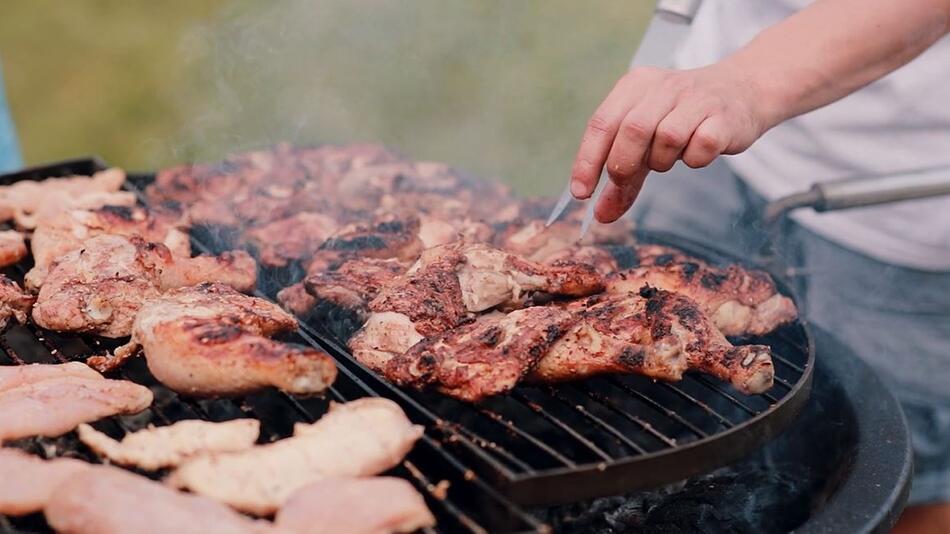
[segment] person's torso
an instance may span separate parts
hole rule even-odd
[[[904,67],[835,103],[785,122],[769,131],[745,153],[727,158],[730,165],[753,187],[769,199],[808,189],[815,182],[884,174],[896,174],[917,169],[946,166],[950,178],[950,75],[950,39],[945,38]],[[950,270],[950,196],[821,214],[801,209],[794,216],[801,224],[843,245],[889,263],[934,270]],[[706,0],[695,21],[689,37],[677,56],[677,67],[690,68],[711,64],[749,42],[756,34],[810,4],[811,0]]]

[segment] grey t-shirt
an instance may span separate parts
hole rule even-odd
[[[906,66],[833,104],[781,124],[765,134],[745,153],[727,158],[727,163],[751,186],[769,199],[808,189],[815,182],[884,174],[900,174],[912,170],[945,166],[950,180],[950,39],[945,38]],[[950,196],[821,214],[801,209],[793,216],[809,229],[841,245],[887,263],[927,270],[950,271]],[[695,20],[690,34],[677,56],[677,67],[692,68],[711,64],[748,43],[755,35],[809,5],[811,0],[706,0]]]

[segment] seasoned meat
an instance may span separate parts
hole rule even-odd
[[[310,257],[338,228],[340,223],[333,217],[322,213],[303,212],[265,225],[247,230],[244,235],[248,242],[258,250],[258,257],[262,264],[275,267],[285,266],[291,261]]]
[[[23,236],[20,232],[13,230],[8,230],[4,231],[0,231],[0,267],[6,267],[17,263],[27,256],[27,250]]]
[[[148,388],[123,380],[108,380],[101,378],[86,378],[74,376],[62,376],[49,378],[29,383],[0,392],[0,441],[14,440],[32,436],[56,437],[72,430],[79,424],[118,414],[133,414],[145,409],[152,403],[152,393]]]
[[[526,294],[534,291],[573,296],[588,295],[603,289],[602,279],[589,265],[565,263],[547,266],[528,261],[483,244],[457,243],[427,250],[406,274],[389,283],[369,305],[370,314],[362,329],[350,340],[349,346],[357,359],[374,370],[383,372],[392,356],[404,353],[424,337],[436,336],[456,327],[472,314],[499,306],[518,307]]]
[[[331,407],[329,412],[313,424],[298,424],[292,437],[239,452],[208,455],[189,460],[171,474],[168,480],[171,484],[214,499],[242,511],[260,515],[268,515],[278,510],[295,493],[313,482],[330,477],[347,477],[368,476],[388,470],[400,462],[423,432],[422,427],[413,425],[395,402],[380,398],[366,398]]]
[[[293,494],[276,515],[275,524],[277,528],[292,534],[333,534],[337,533],[366,534],[410,533],[426,527],[435,527],[435,519],[427,507],[424,499],[407,480],[393,477],[370,477],[366,478],[328,478],[311,483]]]
[[[80,472],[92,467],[84,461],[66,458],[42,459],[13,448],[2,448],[0,454],[0,514],[11,516],[21,516],[41,511],[56,488],[66,480]]]
[[[695,302],[682,295],[645,286],[639,293],[613,293],[596,296],[567,306],[583,319],[574,326],[543,356],[531,375],[532,380],[547,382],[573,380],[604,373],[634,373],[671,381],[679,380],[688,369],[710,374],[730,383],[740,391],[748,394],[764,392],[771,387],[774,373],[769,347],[761,345],[732,346],[713,325]]]
[[[308,274],[316,274],[334,270],[348,260],[359,258],[396,259],[404,261],[415,261],[423,250],[423,244],[419,237],[420,223],[418,217],[410,216],[384,215],[365,223],[355,223],[342,228],[325,241],[309,261],[307,268]]]
[[[35,228],[41,222],[55,216],[62,211],[79,208],[88,209],[111,205],[131,206],[135,204],[136,199],[133,193],[119,191],[125,180],[125,174],[122,170],[113,168],[99,172],[92,176],[76,176],[46,179],[41,181],[23,180],[7,186],[0,186],[0,220],[7,221],[14,218],[18,226],[29,229]]]
[[[318,301],[330,302],[340,307],[361,311],[365,310],[367,303],[376,297],[382,288],[408,269],[409,263],[396,259],[361,258],[347,261],[336,270],[317,274],[309,277],[303,282],[307,292],[315,298],[310,307]]]
[[[303,282],[298,282],[278,291],[277,296],[277,300],[283,308],[296,315],[300,316],[304,316],[317,305],[317,299],[307,291]]]
[[[0,393],[18,387],[53,378],[74,377],[89,379],[98,379],[103,378],[99,373],[84,363],[78,362],[70,362],[61,364],[44,364],[10,365],[0,366]]]
[[[178,466],[187,459],[198,455],[219,452],[233,452],[248,449],[254,445],[259,435],[260,422],[254,419],[238,419],[218,423],[199,420],[184,420],[164,427],[150,427],[124,436],[121,443],[85,424],[79,425],[77,432],[80,440],[101,457],[107,458],[113,463],[151,470]]]
[[[575,314],[557,307],[530,307],[505,314],[496,312],[482,316],[474,321],[417,343],[404,354],[395,356],[388,364],[383,374],[393,382],[418,388],[435,385],[439,391],[456,398],[471,401],[509,391],[529,373],[552,346],[580,318]]]
[[[152,210],[137,206],[106,206],[95,210],[71,210],[63,212],[41,223],[33,233],[31,240],[34,267],[25,277],[25,286],[33,290],[38,290],[45,279],[50,265],[57,259],[78,248],[87,240],[99,235],[110,234],[130,237],[137,236],[146,241],[164,244],[173,256],[185,258],[192,256],[186,221],[177,206],[165,206]]]
[[[554,255],[565,249],[579,245],[616,245],[631,246],[635,242],[632,223],[626,218],[609,225],[593,224],[588,234],[578,243],[580,223],[572,221],[558,221],[549,226],[545,226],[545,220],[516,221],[508,225],[496,235],[495,244],[505,250],[535,261],[550,261]]]
[[[28,317],[31,309],[36,299],[33,295],[25,291],[14,281],[8,278],[4,275],[0,274],[0,330],[5,328],[11,318],[22,324],[26,323]]]
[[[88,332],[108,337],[129,336],[135,315],[144,302],[160,295],[166,289],[206,281],[220,281],[233,284],[240,290],[248,291],[253,288],[256,280],[256,266],[248,254],[242,251],[229,252],[216,257],[174,258],[164,245],[144,241],[140,238],[104,234],[85,241],[80,249],[73,250],[53,263],[33,308],[32,317],[38,325],[55,331]]]
[[[316,394],[326,389],[335,380],[336,368],[333,361],[326,353],[313,349],[296,347],[270,339],[274,335],[296,329],[297,321],[270,301],[241,294],[227,286],[219,284],[203,284],[174,290],[145,302],[135,319],[130,344],[116,351],[114,359],[90,360],[97,365],[113,367],[132,354],[137,346],[141,346],[152,374],[166,386],[181,393],[197,396],[225,396],[240,395],[271,386],[296,394]]]
[[[682,263],[655,261],[653,265],[631,269],[612,274],[608,278],[608,292],[625,292],[636,291],[647,285],[683,294],[697,302],[706,315],[710,316],[717,328],[724,334],[730,336],[755,335],[765,334],[797,318],[797,310],[792,300],[780,294],[768,274],[761,271],[749,270],[737,265],[720,268],[695,260]]]
[[[61,483],[51,495],[44,509],[46,520],[52,528],[59,532],[81,534],[172,533],[179,534],[261,534],[272,530],[268,523],[250,519],[208,498],[183,493],[141,476],[112,467],[95,467],[76,474]]]

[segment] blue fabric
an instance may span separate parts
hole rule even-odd
[[[5,95],[2,68],[0,68],[0,172],[7,172],[22,167],[22,163],[19,146],[12,118],[10,114]]]

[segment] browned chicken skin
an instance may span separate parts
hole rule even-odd
[[[384,259],[364,258],[347,261],[336,270],[317,274],[309,277],[304,282],[305,288],[316,300],[330,302],[340,307],[360,311],[364,311],[368,303],[375,298],[383,287],[402,274],[409,268],[409,263],[396,259]]]
[[[269,301],[241,294],[227,286],[219,284],[203,284],[198,286],[175,289],[144,303],[136,317],[129,346],[116,351],[115,359],[97,363],[113,366],[132,354],[137,346],[141,346],[152,374],[167,387],[179,392],[196,396],[227,396],[240,395],[271,386],[296,394],[313,394],[323,392],[336,377],[336,365],[326,353],[312,349],[299,348],[267,338],[273,335],[295,329],[298,324],[294,318]]]
[[[133,320],[143,302],[160,295],[163,290],[201,281],[220,281],[232,284],[242,291],[252,290],[256,281],[256,266],[252,258],[244,251],[229,252],[217,257],[174,258],[164,245],[144,241],[140,238],[103,234],[85,241],[80,249],[73,250],[53,263],[38,296],[32,314],[33,320],[42,327],[58,331],[89,332],[108,337],[122,337],[130,334]]]

